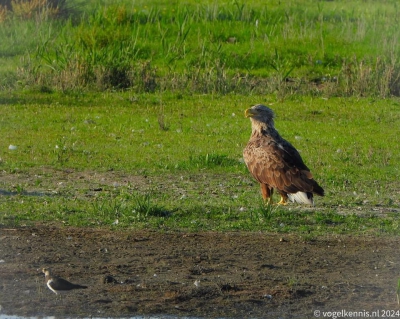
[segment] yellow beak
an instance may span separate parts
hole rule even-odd
[[[250,109],[246,109],[245,112],[245,116],[246,118],[251,117],[257,114],[257,111],[253,109],[249,108]]]

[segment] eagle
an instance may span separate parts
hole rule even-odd
[[[259,104],[245,110],[245,117],[250,118],[252,127],[252,131],[250,139],[243,152],[244,160],[248,169],[254,178],[260,183],[262,196],[265,202],[272,204],[272,197],[274,189],[280,194],[281,198],[278,205],[286,205],[288,200],[302,204],[314,205],[313,194],[324,196],[324,190],[314,179],[310,170],[304,163],[299,153],[292,144],[282,138],[274,126],[274,112],[269,108],[261,104]]]

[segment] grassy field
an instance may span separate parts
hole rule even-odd
[[[241,153],[250,135],[250,123],[243,115],[243,109],[257,102],[269,103],[268,98],[238,95],[218,96],[187,96],[180,98],[150,94],[133,96],[129,93],[105,93],[76,95],[40,94],[2,94],[2,100],[0,132],[4,138],[0,141],[2,178],[0,188],[3,192],[0,208],[3,223],[8,224],[38,221],[55,221],[77,226],[111,226],[117,222],[114,227],[153,227],[165,229],[269,230],[274,231],[294,231],[306,234],[341,233],[398,233],[398,184],[399,150],[392,146],[398,144],[400,116],[398,102],[394,100],[385,100],[337,98],[327,99],[304,97],[273,103],[272,107],[277,114],[276,125],[284,137],[293,142],[300,151],[316,177],[326,190],[326,198],[316,198],[317,208],[301,208],[294,205],[282,208],[262,207],[258,186],[249,175],[243,163]],[[11,144],[17,149],[8,149]]]
[[[72,1],[57,15],[51,9],[33,8],[26,12],[19,6],[4,17],[0,31],[0,61],[3,65],[0,71],[3,88],[36,89],[48,91],[127,89],[137,92],[230,93],[277,94],[280,99],[292,94],[309,94],[329,96],[373,96],[386,97],[399,94],[399,31],[397,18],[399,11],[397,1],[305,1],[271,1],[257,1],[251,5],[237,1],[217,3],[211,1],[193,2],[140,1],[132,3],[127,1],[80,4]]]
[[[317,2],[304,0],[287,2],[270,1],[247,4],[236,1],[217,4],[213,2],[134,2],[69,3],[64,11],[37,9],[28,17],[21,8],[3,11],[0,33],[0,131],[2,138],[0,142],[0,223],[10,225],[37,222],[53,222],[76,226],[145,227],[165,229],[220,230],[264,230],[282,232],[298,232],[307,236],[335,233],[399,234],[399,132],[400,123],[398,55],[399,56],[397,17],[399,9],[396,1],[335,1]],[[263,207],[257,185],[250,177],[242,160],[242,151],[250,135],[250,122],[242,116],[244,109],[256,103],[268,104],[277,114],[276,125],[281,134],[298,148],[317,179],[326,190],[326,197],[316,199],[317,208],[283,207]]]

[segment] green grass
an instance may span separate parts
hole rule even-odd
[[[162,92],[166,90],[183,93],[189,92],[208,93],[275,93],[281,98],[296,93],[332,96],[375,96],[386,97],[399,94],[398,85],[399,65],[395,57],[399,55],[397,19],[399,8],[396,0],[380,1],[333,1],[317,2],[309,0],[293,1],[257,1],[250,4],[238,1],[218,3],[211,1],[193,2],[163,2],[152,0],[132,3],[128,1],[103,1],[100,6],[97,2],[77,5],[81,12],[65,20],[44,19],[34,21],[11,16],[2,26],[0,33],[1,48],[0,52],[2,87],[7,89],[36,88],[52,91],[128,89],[137,92]],[[286,83],[288,76],[293,81]]]
[[[2,158],[1,167],[7,170],[15,170],[38,166],[68,167],[78,169],[123,170],[131,171],[145,169],[149,171],[213,168],[231,172],[244,171],[241,154],[250,133],[250,125],[243,115],[244,108],[259,102],[268,104],[271,98],[255,96],[186,96],[178,99],[173,95],[133,95],[129,93],[105,93],[101,95],[93,94],[70,95],[48,94],[3,94],[0,98],[2,105],[0,131],[3,137],[0,143],[0,148],[7,151]],[[392,146],[398,143],[399,104],[397,100],[349,99],[336,98],[328,100],[309,97],[296,97],[289,101],[272,103],[277,116],[277,126],[283,136],[294,143],[309,159],[322,178],[342,183],[352,183],[359,179],[361,168],[371,178],[379,180],[384,172],[385,181],[395,182],[399,152]],[[158,119],[161,112],[169,130],[162,129]],[[6,150],[10,144],[18,146],[17,151]]]
[[[250,4],[244,2],[186,1],[114,1],[104,0],[84,2],[70,1],[61,18],[35,12],[30,19],[12,12],[0,24],[0,175],[0,225],[21,225],[39,222],[78,226],[202,230],[258,230],[301,233],[307,241],[317,235],[333,233],[369,234],[398,234],[399,144],[400,123],[399,84],[398,4],[396,0],[376,1],[254,1]],[[259,187],[249,175],[242,159],[242,151],[250,135],[250,122],[242,116],[244,109],[257,103],[269,104],[276,113],[276,125],[281,134],[298,148],[315,177],[326,190],[326,197],[316,199],[317,208],[283,207],[263,207],[260,202]]]
[[[0,223],[7,225],[21,225],[34,222],[53,222],[75,226],[204,230],[263,230],[275,232],[294,232],[302,234],[307,238],[326,233],[399,234],[398,167],[400,152],[394,145],[398,144],[400,113],[397,99],[381,100],[366,99],[295,97],[284,102],[274,101],[272,97],[234,95],[218,96],[203,95],[177,96],[173,94],[137,94],[127,93],[84,94],[2,93],[0,114],[1,181]],[[301,208],[295,205],[284,207],[262,207],[258,185],[250,176],[242,160],[242,151],[250,135],[250,124],[243,114],[244,108],[259,102],[271,104],[276,113],[276,128],[298,148],[317,179],[326,190],[326,198],[316,198],[316,208]],[[10,144],[17,146],[17,150],[8,150]],[[159,112],[163,113],[163,125],[161,125]]]
[[[310,240],[315,236],[333,234],[399,235],[399,216],[379,216],[371,211],[367,204],[362,206],[365,211],[362,215],[355,211],[346,214],[340,213],[337,207],[327,207],[322,200],[318,200],[319,207],[315,209],[301,209],[297,207],[280,207],[266,208],[262,206],[256,195],[250,192],[250,188],[246,188],[247,195],[251,201],[239,198],[230,197],[223,193],[225,188],[219,188],[221,193],[209,196],[204,190],[204,186],[197,184],[198,194],[189,194],[186,198],[178,197],[166,188],[158,191],[151,191],[141,194],[129,187],[122,187],[115,189],[106,186],[98,195],[91,197],[84,197],[88,190],[75,191],[72,186],[68,191],[60,192],[56,195],[44,194],[37,196],[33,196],[27,192],[7,197],[0,205],[2,214],[1,219],[3,225],[12,226],[28,225],[35,222],[48,223],[69,226],[93,227],[130,228],[142,228],[164,230],[178,230],[201,231],[209,230],[222,231],[242,230],[247,231],[262,231],[282,233],[295,233],[302,234],[306,240]],[[194,191],[190,189],[185,190],[189,193]],[[228,180],[233,179],[228,174]],[[210,174],[209,179],[213,178]]]

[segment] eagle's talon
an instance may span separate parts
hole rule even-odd
[[[277,206],[281,205],[286,206],[288,204],[285,198],[281,197],[281,199],[277,204]]]

